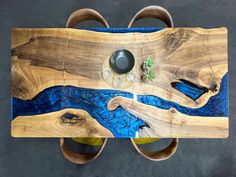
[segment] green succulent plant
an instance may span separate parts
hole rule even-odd
[[[149,57],[145,59],[144,64],[144,68],[147,70],[151,70],[153,67],[155,63],[153,59],[150,57]]]
[[[144,80],[149,81],[153,81],[155,79],[156,75],[154,71],[152,70],[147,70],[145,71],[143,76]]]

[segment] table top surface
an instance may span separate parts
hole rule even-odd
[[[197,137],[201,138],[223,138],[228,136],[228,85],[227,32],[225,28],[202,29],[198,28],[168,28],[164,29],[156,28],[107,29],[103,28],[84,30],[58,28],[26,29],[13,29],[12,36],[12,65],[11,69],[12,75],[12,136],[17,137],[93,137],[142,138],[146,137],[183,138]],[[124,49],[128,51],[133,55],[135,61],[130,70],[124,73],[117,73],[111,66],[109,62],[113,53]],[[125,61],[122,55],[121,60]]]

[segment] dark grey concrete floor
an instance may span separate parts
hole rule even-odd
[[[0,177],[71,177],[75,176],[86,177],[113,177],[117,176],[122,177],[128,176],[145,177],[159,176],[164,177],[236,177],[236,111],[235,107],[236,93],[236,83],[235,79],[236,75],[236,1],[234,0],[163,0],[148,0],[144,1],[130,0],[99,0],[95,1],[91,0],[23,0],[0,0]],[[15,27],[64,27],[67,16],[73,11],[80,8],[87,7],[94,8],[103,14],[112,27],[126,27],[129,21],[137,11],[147,5],[160,5],[168,9],[172,15],[176,26],[179,27],[211,27],[226,26],[229,31],[229,65],[230,107],[230,137],[227,139],[182,139],[177,152],[171,159],[161,162],[155,162],[149,161],[136,154],[128,140],[114,139],[110,140],[101,156],[95,161],[90,164],[81,166],[73,164],[64,159],[59,149],[58,139],[15,139],[10,136],[10,37],[11,29]],[[155,22],[148,19],[147,23],[141,22],[139,25],[147,26]],[[93,23],[88,23],[85,25],[90,25]]]

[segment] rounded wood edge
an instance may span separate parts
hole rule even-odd
[[[146,151],[141,148],[135,143],[134,139],[130,138],[132,139],[130,139],[134,147],[139,154],[140,154],[144,157],[150,160],[155,161],[161,161],[169,159],[170,157],[174,155],[177,150],[179,140],[177,138],[173,138],[171,143],[165,148],[159,151],[152,152],[150,151]]]
[[[169,27],[174,27],[174,24],[172,18],[170,14],[167,10],[162,7],[158,6],[148,6],[146,7],[145,7],[136,13],[137,14],[133,17],[128,26],[128,28],[131,28],[134,24],[136,22],[141,19],[146,18],[154,18],[158,19],[162,21]]]
[[[100,155],[104,148],[107,142],[107,139],[109,138],[104,138],[104,142],[103,143],[97,151],[98,152],[87,154],[83,154],[74,152],[69,149],[66,145],[64,141],[64,138],[60,138],[60,147],[63,154],[65,158],[72,162],[72,163],[81,164],[86,164],[94,160]]]
[[[68,18],[66,25],[67,28],[72,28],[77,24],[83,21],[90,20],[95,20],[101,23],[107,28],[109,28],[109,26],[108,24],[102,15],[96,11],[92,9],[86,8],[82,9],[80,9],[76,11],[73,12]]]

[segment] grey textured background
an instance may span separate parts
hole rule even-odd
[[[236,93],[235,77],[236,73],[236,15],[235,11],[236,7],[236,1],[232,0],[157,0],[135,1],[137,0],[113,0],[109,1],[103,0],[86,0],[82,1],[76,0],[10,0],[0,0],[0,177],[71,177],[75,176],[86,177],[113,177],[117,176],[121,177],[125,176],[148,177],[156,176],[169,177],[236,177],[236,111],[235,107]],[[229,53],[230,119],[230,137],[227,139],[182,139],[177,152],[171,159],[157,163],[144,159],[135,152],[128,140],[110,140],[101,156],[95,161],[90,164],[82,166],[73,164],[64,159],[59,149],[58,139],[13,139],[10,135],[10,33],[12,28],[17,27],[64,27],[66,19],[71,12],[79,8],[88,7],[98,10],[107,20],[112,27],[126,27],[129,21],[137,11],[147,5],[160,5],[168,9],[172,15],[176,26],[179,27],[205,27],[226,26],[229,31]],[[155,22],[149,19],[148,21],[139,23],[140,26],[149,26]],[[91,25],[92,23],[82,24],[85,25]]]

